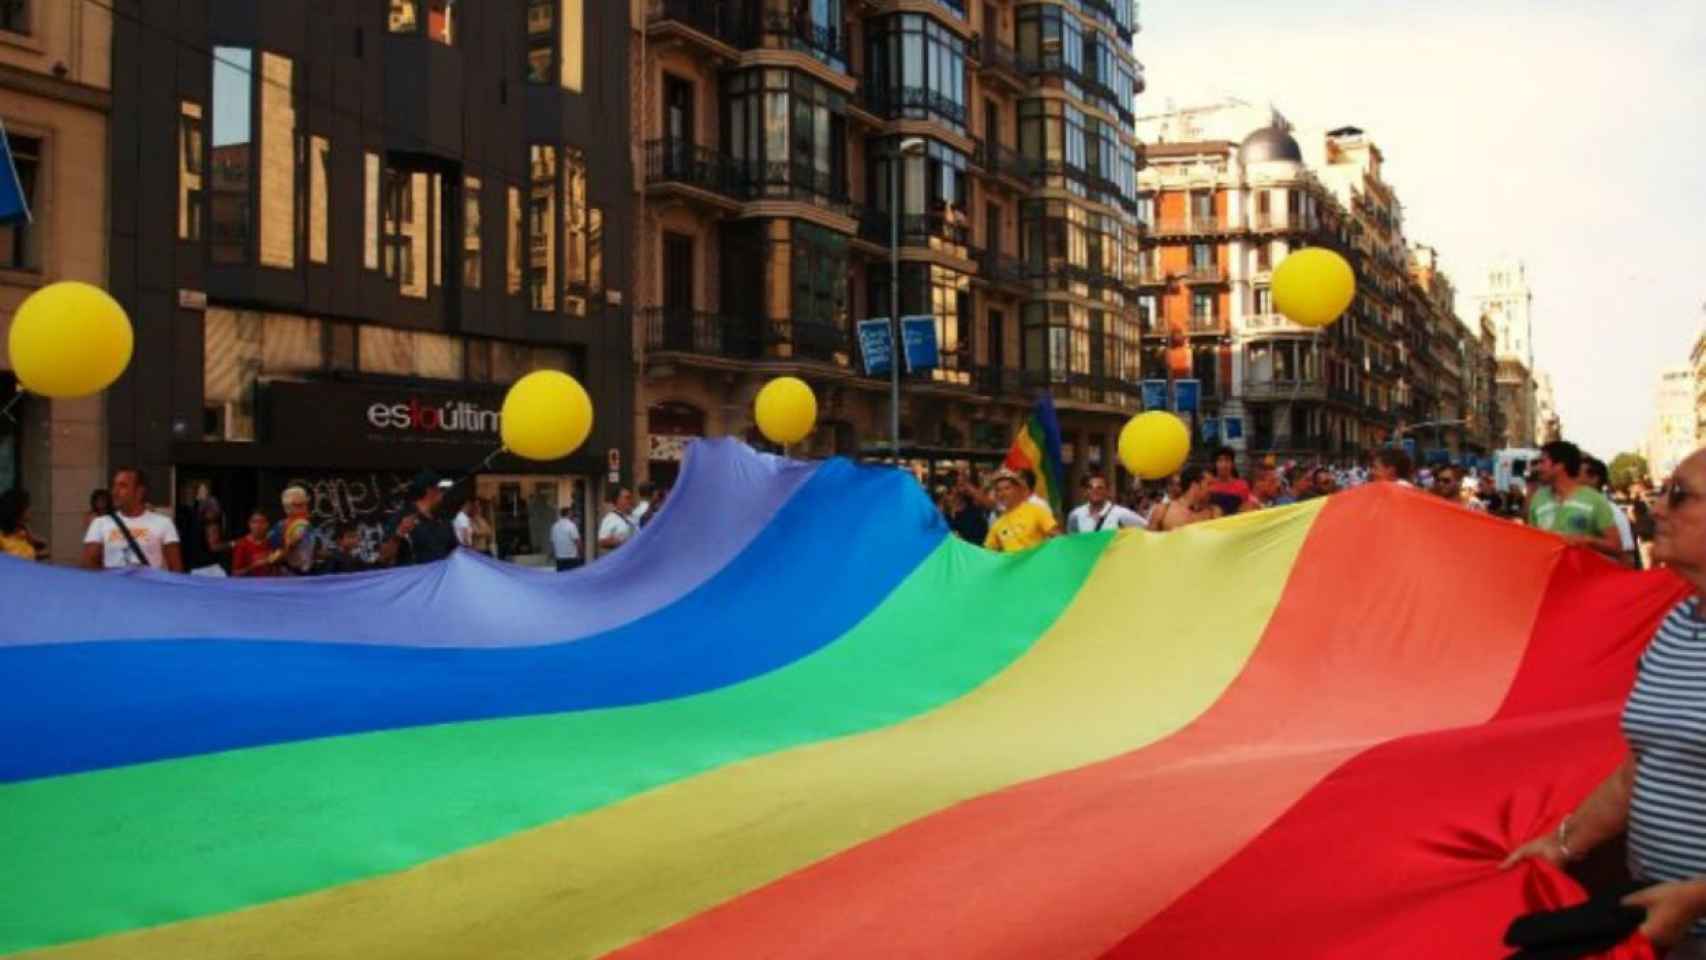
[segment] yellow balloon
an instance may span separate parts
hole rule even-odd
[[[1356,292],[1355,274],[1349,263],[1336,252],[1323,248],[1307,248],[1292,253],[1274,269],[1272,280],[1272,298],[1275,309],[1293,322],[1306,327],[1323,327],[1336,321],[1352,303]]]
[[[12,367],[23,389],[42,396],[68,398],[90,395],[108,387],[125,371],[132,356],[134,335],[131,323],[121,305],[102,289],[86,283],[69,281],[51,284],[34,292],[20,305],[13,317],[8,344]]]
[[[581,446],[589,435],[593,421],[593,407],[587,392],[572,376],[557,370],[540,370],[526,375],[512,385],[504,400],[501,416],[501,436],[504,447],[517,455],[534,461],[549,461],[565,457]]]
[[[809,385],[796,377],[779,377],[772,380],[761,389],[755,400],[755,419],[760,432],[772,442],[783,445],[799,442],[811,433],[815,426],[817,407],[815,396]]]
[[[1150,411],[1134,416],[1122,429],[1118,442],[1119,456],[1128,470],[1142,479],[1154,480],[1171,476],[1182,468],[1190,452],[1191,440],[1189,429],[1179,417],[1167,411]]]

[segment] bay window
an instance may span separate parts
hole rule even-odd
[[[730,75],[725,85],[724,140],[736,165],[743,194],[749,199],[794,199],[836,204],[846,203],[846,139],[845,96],[806,75],[778,69],[760,69]]]
[[[924,151],[900,156],[899,199],[900,231],[903,241],[936,245],[944,242],[952,246],[963,247],[970,243],[969,181],[966,155],[938,141],[927,140]],[[890,197],[890,167],[895,161],[900,138],[891,138],[869,140],[871,152],[867,196],[873,198],[876,210],[886,217],[896,213]],[[886,224],[880,240],[887,242]]]
[[[1064,74],[1069,80],[1076,81],[1083,73],[1084,40],[1082,27],[1075,14],[1058,4],[1035,4],[1018,7],[1015,18],[1016,53],[1022,69],[1028,72],[1051,72]]]
[[[883,117],[936,120],[961,132],[965,131],[967,109],[965,43],[958,35],[926,14],[899,14],[868,20],[867,65],[867,94],[869,108]]]

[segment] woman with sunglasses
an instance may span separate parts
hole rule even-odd
[[[1682,462],[1654,505],[1654,562],[1667,565],[1694,587],[1695,594],[1670,611],[1641,658],[1636,684],[1626,703],[1622,726],[1631,751],[1621,766],[1551,831],[1515,850],[1505,862],[1506,868],[1530,857],[1560,865],[1577,860],[1599,844],[1627,833],[1630,868],[1636,879],[1651,885],[1624,900],[1648,911],[1641,931],[1655,943],[1675,951],[1665,955],[1672,960],[1706,959],[1706,606],[1706,499],[1706,449]]]

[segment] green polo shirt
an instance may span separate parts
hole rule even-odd
[[[1615,508],[1603,494],[1587,486],[1581,486],[1572,491],[1569,497],[1560,502],[1551,488],[1543,488],[1533,496],[1530,506],[1529,520],[1532,527],[1559,534],[1600,538],[1607,530],[1616,528]]]

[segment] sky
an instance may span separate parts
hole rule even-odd
[[[1384,151],[1386,176],[1404,204],[1408,239],[1436,247],[1460,294],[1460,315],[1471,321],[1489,264],[1505,254],[1525,260],[1533,289],[1536,366],[1552,375],[1566,437],[1606,458],[1645,442],[1661,368],[1685,364],[1706,319],[1706,1],[1683,0],[1434,0],[1430,3],[1314,0],[1144,0],[1136,46],[1149,87],[1139,100],[1140,115],[1232,97],[1277,108],[1303,133],[1348,125],[1360,126]]]

